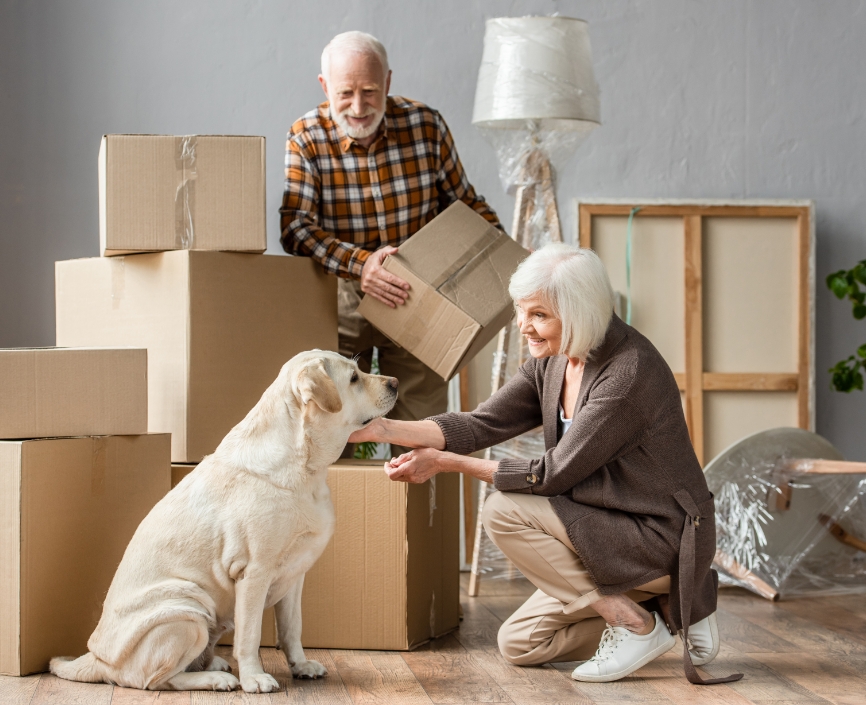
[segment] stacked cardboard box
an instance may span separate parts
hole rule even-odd
[[[0,350],[0,639],[0,674],[21,675],[45,670],[52,656],[85,653],[87,640],[99,619],[103,600],[124,551],[140,521],[170,487],[170,440],[167,434],[147,434],[147,351],[139,349],[47,349]]]

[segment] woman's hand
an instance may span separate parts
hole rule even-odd
[[[361,429],[352,433],[348,439],[348,443],[377,442],[387,442],[385,438],[385,419],[380,417],[375,419]]]
[[[385,464],[384,469],[391,480],[419,484],[423,483],[440,472],[446,471],[445,460],[451,454],[430,448],[418,448],[392,459]]]

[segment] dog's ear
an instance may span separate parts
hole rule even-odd
[[[300,370],[296,379],[296,387],[297,395],[305,406],[311,401],[315,403],[323,410],[330,413],[338,413],[342,408],[342,402],[335,383],[328,374],[322,361],[318,360],[310,363]]]

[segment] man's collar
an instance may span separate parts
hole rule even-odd
[[[386,99],[386,108],[385,113],[379,127],[377,136],[373,143],[381,139],[387,141],[390,133],[393,128],[393,119],[392,115],[393,101],[389,95]],[[339,144],[342,153],[345,153],[351,148],[352,144],[357,144],[356,140],[344,132],[337,121],[335,120],[330,111],[330,106],[328,103],[328,115],[339,138]]]

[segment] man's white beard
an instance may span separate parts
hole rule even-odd
[[[368,112],[367,115],[372,114],[374,118],[369,127],[356,128],[351,126],[348,121],[347,117],[366,117],[366,115],[356,116],[350,108],[337,114],[334,118],[337,123],[344,132],[350,137],[354,139],[364,139],[374,134],[378,129],[384,116],[384,109],[380,111]]]

